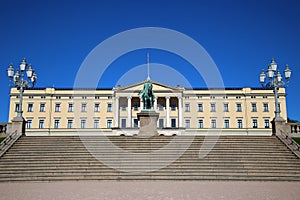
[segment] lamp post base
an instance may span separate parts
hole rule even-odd
[[[286,123],[285,119],[284,119],[281,117],[277,118],[274,118],[272,121],[272,131],[273,135],[279,134],[282,133],[288,133],[290,130],[290,128]]]
[[[22,117],[17,117],[13,118],[11,126],[11,128],[10,132],[12,133],[16,131],[18,132],[16,133],[22,133],[22,135],[25,135],[26,120]]]

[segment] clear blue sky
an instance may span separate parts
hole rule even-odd
[[[300,120],[299,98],[300,48],[300,2],[296,0],[209,0],[203,1],[199,0],[147,1],[140,0],[132,1],[128,0],[124,1],[104,0],[93,1],[89,0],[42,0],[0,0],[0,85],[1,90],[0,97],[0,121],[8,121],[9,93],[9,83],[6,70],[10,63],[14,63],[16,67],[24,56],[32,63],[38,74],[37,87],[72,87],[77,72],[82,62],[93,48],[106,39],[122,31],[142,27],[161,27],[175,30],[185,34],[192,38],[202,45],[210,55],[218,67],[226,87],[259,87],[258,77],[262,68],[266,68],[273,56],[278,63],[281,70],[288,63],[292,70],[292,78],[287,90],[288,96],[288,116],[293,119]],[[150,51],[151,55],[151,62],[159,63],[179,69],[188,64],[172,54],[162,51],[149,50],[130,53],[121,57],[112,64],[106,72],[106,78],[100,81],[99,86],[104,87],[114,87],[121,76],[133,66],[142,65],[146,61],[145,52]],[[185,68],[181,71],[194,87],[206,87],[192,71]]]

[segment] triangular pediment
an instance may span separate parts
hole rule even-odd
[[[152,83],[153,87],[153,91],[156,92],[161,92],[182,91],[183,89],[183,87],[177,86],[176,87],[170,86],[160,83],[152,81],[149,81]],[[143,82],[136,83],[128,86],[121,86],[114,88],[115,91],[122,92],[126,92],[141,91],[143,89],[144,83],[147,81],[143,81]]]

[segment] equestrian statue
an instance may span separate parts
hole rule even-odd
[[[144,87],[143,88],[138,94],[142,96],[143,108],[144,109],[150,110],[153,107],[154,97],[155,99],[152,87],[152,83],[148,80],[144,83]]]

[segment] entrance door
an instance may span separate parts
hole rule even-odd
[[[164,119],[159,119],[159,128],[163,128],[164,126]]]
[[[126,119],[121,119],[121,126],[122,128],[126,128]]]
[[[176,128],[176,119],[171,119],[171,126],[172,128]]]
[[[134,119],[134,128],[138,128],[138,119]]]

